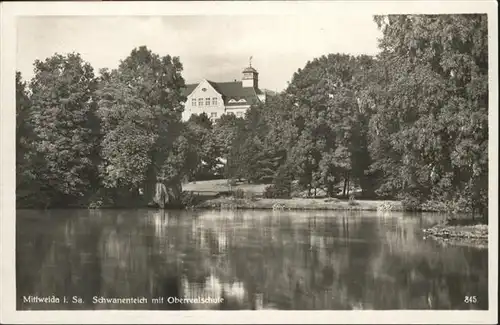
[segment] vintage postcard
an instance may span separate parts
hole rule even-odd
[[[126,2],[74,1],[1,3],[1,323],[370,323],[497,324],[498,247],[498,40],[497,4],[493,1],[282,1]]]

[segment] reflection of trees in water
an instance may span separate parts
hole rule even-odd
[[[483,252],[470,252],[461,248],[440,248],[418,238],[420,222],[417,218],[401,218],[389,215],[383,218],[343,212],[227,211],[180,212],[170,211],[103,211],[86,212],[63,220],[51,219],[27,234],[40,234],[39,238],[22,235],[17,241],[24,245],[18,253],[25,252],[29,259],[20,258],[18,274],[28,283],[20,288],[26,294],[79,295],[89,303],[81,308],[139,308],[180,309],[188,306],[163,304],[159,305],[93,306],[90,302],[92,295],[127,297],[144,297],[172,296],[226,298],[225,306],[189,306],[191,308],[215,308],[342,309],[365,308],[385,309],[406,308],[468,308],[460,303],[465,294],[476,295],[485,289],[487,261]]]
[[[244,283],[247,301],[255,308],[259,308],[258,304],[263,304],[262,308],[273,306],[284,309],[299,309],[320,308],[329,309],[348,308],[342,296],[335,295],[335,292],[342,291],[339,276],[345,268],[347,259],[345,254],[333,254],[332,245],[345,246],[345,241],[343,237],[347,235],[347,226],[339,229],[337,221],[325,227],[324,220],[311,218],[300,223],[295,222],[284,214],[270,218],[262,218],[260,212],[254,219],[250,211],[238,212],[234,220],[241,220],[237,225],[225,224],[224,218],[210,218],[197,228],[200,232],[211,233],[220,232],[216,236],[220,237],[223,230],[228,243],[226,253],[220,256],[218,264],[213,264],[217,274],[222,276],[224,282],[235,277]],[[325,233],[338,235],[338,240],[332,241],[325,240]]]
[[[393,218],[378,221],[378,230],[385,243],[381,247],[378,255],[370,262],[373,276],[373,280],[376,286],[372,294],[364,299],[376,302],[375,308],[382,308],[388,305],[403,309],[452,309],[487,308],[487,251],[473,251],[456,247],[451,247],[444,249],[430,242],[420,240],[422,219],[418,218]],[[465,304],[463,300],[466,295],[481,295],[483,300],[477,305]],[[424,223],[429,224],[432,220],[426,219]]]
[[[19,259],[18,269],[20,273],[28,274],[22,280],[18,280],[18,300],[22,300],[22,295],[50,296],[67,297],[77,296],[83,298],[85,302],[84,306],[88,306],[95,293],[94,289],[99,287],[101,282],[97,251],[98,229],[84,218],[82,212],[76,212],[76,218],[65,218],[65,214],[69,214],[69,211],[53,211],[42,216],[46,219],[33,226],[37,231],[32,233],[39,237],[34,241],[29,240],[31,232],[26,230],[26,243],[32,243],[32,250],[26,247],[18,247],[19,254],[27,256],[25,260]],[[23,307],[38,309],[61,308],[57,305],[34,304]],[[78,308],[73,305],[69,305],[65,308]],[[79,232],[73,229],[86,229]]]

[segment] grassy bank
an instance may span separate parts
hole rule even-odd
[[[427,236],[437,237],[450,239],[457,238],[465,238],[473,240],[488,240],[488,225],[483,224],[469,225],[457,225],[439,224],[427,229],[425,229],[424,232]]]
[[[268,185],[262,184],[256,184],[238,183],[230,186],[227,180],[216,180],[192,182],[183,185],[183,190],[195,193],[199,199],[193,207],[199,209],[217,209],[221,208],[236,209],[268,209],[291,210],[356,210],[373,211],[382,210],[403,211],[403,207],[401,203],[397,201],[357,200],[352,200],[322,197],[315,198],[295,197],[288,199],[281,199],[263,198],[262,195]],[[242,191],[245,197],[237,198],[229,195],[237,191]],[[299,193],[299,195],[304,196],[306,191]]]
[[[238,190],[242,190],[249,193],[262,194],[265,190],[268,185],[264,184],[249,184],[242,182],[238,182],[237,184],[230,186],[227,179],[221,179],[217,180],[212,180],[191,182],[183,185],[182,187],[183,191],[204,192],[210,193],[211,192],[217,193],[233,191]]]
[[[309,198],[275,199],[260,198],[244,199],[237,199],[229,197],[221,197],[206,200],[197,204],[194,208],[203,209],[217,209],[221,208],[234,209],[263,209],[286,210],[348,210],[371,211],[384,210],[399,211],[403,211],[403,207],[399,201],[384,201],[362,200],[351,201],[332,198],[317,199]]]
[[[459,245],[472,246],[480,248],[488,248],[488,224],[481,224],[481,220],[476,220],[467,219],[463,220],[459,220],[461,222],[456,222],[457,220],[447,220],[423,231],[426,237],[430,237],[437,240],[442,243],[446,244]]]

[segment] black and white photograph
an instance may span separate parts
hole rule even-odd
[[[1,207],[2,237],[2,322],[91,323],[263,323],[452,323],[497,324],[498,268],[498,163],[498,85],[497,4],[490,1],[363,1],[343,2],[290,1],[131,2],[2,3]]]

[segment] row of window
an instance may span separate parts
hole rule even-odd
[[[217,98],[215,97],[211,99],[209,98],[197,98],[199,99],[193,98],[192,101],[192,106],[204,106],[202,105],[208,106],[212,105],[213,106],[217,106],[218,104]]]
[[[246,100],[245,99],[241,99],[237,101],[235,99],[231,99],[230,101],[229,99],[229,103],[238,103],[236,102],[241,103],[246,103]]]
[[[244,112],[236,112],[236,116],[239,118],[245,117],[244,116]],[[210,117],[212,119],[216,119],[217,117],[217,113],[215,112],[211,112]],[[232,112],[227,113],[230,114],[234,115],[234,113]]]
[[[216,106],[218,105],[218,101],[216,97],[215,97],[211,99],[209,98],[197,98],[199,99],[193,98],[192,101],[192,106],[204,106],[202,105],[208,106],[213,105],[211,106]],[[242,103],[246,103],[246,101],[245,99],[241,99],[238,101],[232,99],[228,102],[231,103],[238,103],[236,102]]]

